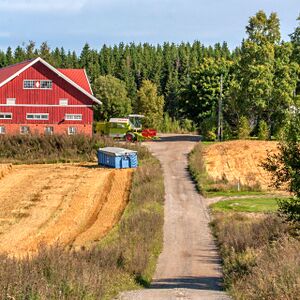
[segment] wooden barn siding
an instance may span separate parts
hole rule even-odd
[[[65,124],[73,124],[75,121],[63,121],[64,117],[66,113],[83,115],[82,121],[76,121],[77,124],[91,124],[93,121],[93,112],[91,107],[73,107],[63,106],[55,107],[1,106],[1,104],[6,104],[6,98],[16,98],[16,104],[24,104],[28,105],[32,104],[37,105],[59,105],[59,99],[66,98],[69,105],[91,105],[95,104],[92,100],[56,74],[43,65],[42,63],[38,62],[5,85],[0,88],[0,112],[9,112],[13,113],[13,120],[1,120],[1,123],[10,124],[14,123],[19,124],[30,123],[34,124],[38,123],[43,124],[53,124],[63,122]],[[27,80],[52,80],[53,85],[51,89],[23,89],[23,80]],[[26,120],[26,113],[49,113],[49,120],[45,121],[37,120]]]
[[[6,124],[92,124],[93,120],[93,111],[91,107],[63,107],[65,106],[57,107],[33,107],[11,106],[0,106],[0,112],[8,112],[12,113],[12,119],[0,120],[1,123]],[[49,120],[26,120],[26,113],[49,113]],[[70,120],[71,121],[64,120],[66,114],[82,114],[82,120],[78,121]]]
[[[37,63],[22,73],[4,86],[0,88],[0,103],[6,104],[6,98],[16,98],[18,104],[59,104],[59,99],[68,97],[70,105],[92,105],[95,103],[89,98],[70,84],[50,70],[38,61]],[[23,89],[23,80],[52,80],[53,86],[51,90],[43,89]]]

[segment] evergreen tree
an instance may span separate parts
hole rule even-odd
[[[35,57],[36,56],[34,52],[35,50],[35,42],[31,41],[29,41],[29,43],[25,46],[26,56],[27,59],[31,59]]]
[[[14,60],[17,64],[17,62],[21,62],[25,60],[26,60],[26,54],[23,48],[19,46],[18,45],[14,52]]]
[[[6,56],[5,61],[6,59],[6,65],[10,65],[14,63],[14,59],[12,51],[12,48],[10,47],[8,47],[6,52]]]

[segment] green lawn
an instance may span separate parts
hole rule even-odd
[[[216,203],[211,205],[212,210],[215,211],[223,211],[246,212],[272,212],[276,211],[278,207],[276,198],[243,198],[241,199],[235,199],[220,201]]]
[[[223,197],[242,196],[263,196],[267,194],[268,193],[261,191],[245,191],[229,190],[211,191],[207,191],[206,189],[205,194],[205,196],[208,198],[219,197]]]

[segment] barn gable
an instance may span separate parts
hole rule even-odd
[[[86,73],[84,69],[57,69],[52,66],[42,59],[43,58],[38,57],[38,58],[21,63],[0,69],[0,88],[4,86],[18,76],[28,69],[36,64],[40,63],[48,69],[55,73],[58,77],[69,83],[72,86],[90,99],[94,102],[98,104],[102,104],[103,103],[94,97],[87,77]]]

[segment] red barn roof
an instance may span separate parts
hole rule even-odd
[[[93,94],[88,80],[87,75],[84,69],[59,69],[61,68],[57,69],[59,71],[69,78],[88,92],[88,93]]]
[[[72,85],[90,98],[90,99],[99,104],[102,104],[102,102],[95,98],[93,95],[90,84],[88,78],[84,69],[57,69],[52,66],[42,59],[43,58],[38,57],[38,58],[26,61],[13,65],[6,67],[0,69],[0,88],[8,82],[33,65],[38,62],[40,62]]]
[[[12,76],[16,73],[21,70],[33,61],[34,60],[28,60],[26,61],[12,65],[2,68],[0,68],[0,84],[8,78]]]

